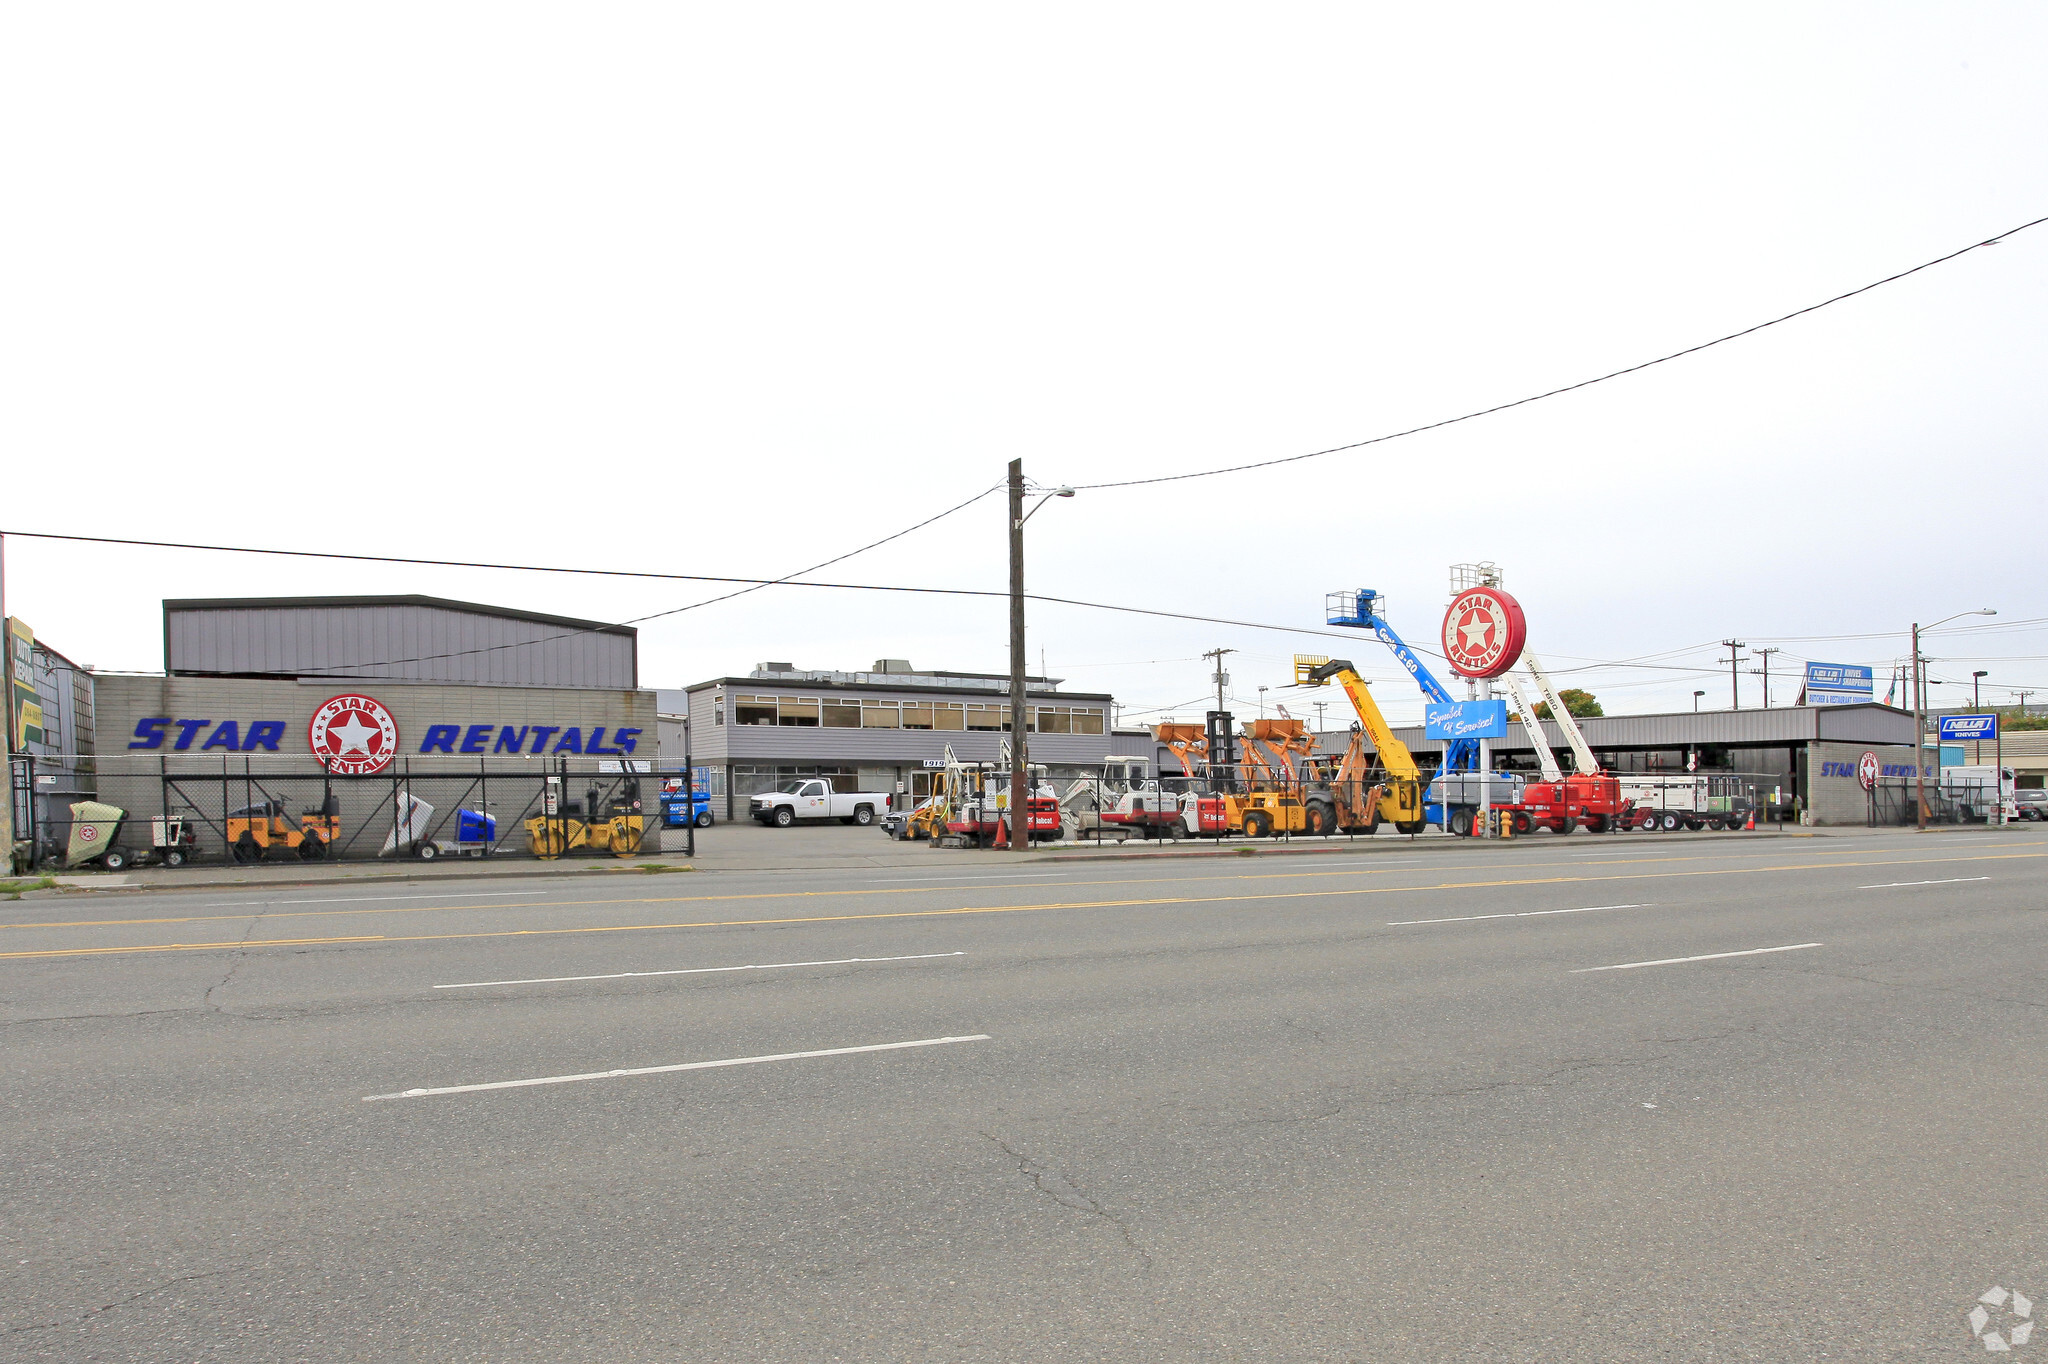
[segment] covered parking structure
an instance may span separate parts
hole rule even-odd
[[[1602,766],[1619,773],[1743,775],[1761,799],[1819,825],[1853,825],[1893,821],[1902,805],[1910,819],[1913,752],[1912,713],[1877,703],[1583,718],[1577,723]],[[1506,738],[1491,741],[1495,765],[1506,770],[1534,773],[1540,769],[1536,753],[1520,725],[1511,723]],[[1441,743],[1426,738],[1421,727],[1397,727],[1395,732],[1425,766],[1433,768],[1441,758]],[[1572,765],[1569,743],[1555,721],[1541,721],[1548,744],[1566,772]],[[1350,742],[1349,728],[1319,733],[1319,751],[1340,754]],[[1858,773],[1866,752],[1876,756],[1879,774],[1876,790],[1866,790]],[[1174,771],[1178,762],[1162,744],[1158,750],[1161,771]],[[1931,747],[1926,754],[1928,780],[1938,780],[1937,756]]]

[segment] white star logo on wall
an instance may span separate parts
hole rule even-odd
[[[308,747],[330,772],[340,775],[367,775],[384,769],[396,754],[399,737],[396,721],[388,709],[374,698],[359,694],[348,694],[328,699],[314,713],[308,727]]]

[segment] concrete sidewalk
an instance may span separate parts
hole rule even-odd
[[[832,825],[779,830],[744,823],[698,831],[698,854],[653,853],[633,858],[571,857],[547,863],[513,850],[491,859],[317,863],[274,862],[245,866],[229,863],[203,863],[180,868],[132,867],[118,873],[45,869],[60,889],[27,894],[47,894],[82,891],[287,888],[341,884],[414,883],[502,878],[635,876],[671,872],[826,872],[857,868],[1008,867],[1026,860],[1033,864],[1317,855],[1372,855],[1426,849],[1474,851],[1550,846],[1557,836],[1541,835],[1506,841],[1454,840],[1437,832],[1411,837],[1386,833],[1370,838],[1280,839],[1040,845],[1027,854],[935,848],[928,844],[894,841],[877,830]],[[1572,835],[1573,842],[1611,847],[1615,838],[1646,846],[1676,843],[1867,837],[1911,830],[1774,828],[1754,832]],[[1928,834],[1986,832],[1983,825],[1928,830]]]

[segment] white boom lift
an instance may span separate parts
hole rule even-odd
[[[1542,730],[1541,725],[1518,679],[1511,672],[1502,679],[1514,701],[1518,718],[1530,741],[1544,781],[1548,783],[1556,783],[1563,780],[1563,774]],[[1553,714],[1557,713],[1559,706],[1552,704]]]
[[[1571,713],[1536,657],[1525,650],[1522,660],[1548,703],[1554,720],[1566,738],[1573,751],[1575,770],[1579,775],[1590,776],[1600,773],[1600,766]]]

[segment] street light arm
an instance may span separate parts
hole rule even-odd
[[[1016,522],[1016,528],[1020,530],[1027,521],[1052,498],[1071,498],[1075,496],[1075,490],[1070,487],[1063,486],[1043,495],[1022,518]]]

